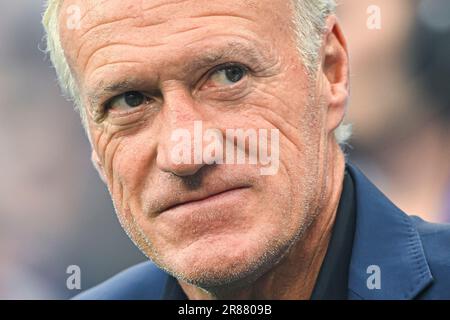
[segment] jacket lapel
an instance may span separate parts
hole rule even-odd
[[[408,216],[387,199],[354,165],[348,163],[347,168],[354,181],[355,187],[356,215],[356,231],[355,231],[349,277],[349,299],[413,299],[424,289],[432,283],[433,279],[427,262],[424,253],[419,235]]]

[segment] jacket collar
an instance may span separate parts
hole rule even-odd
[[[349,274],[349,298],[354,299],[413,299],[433,281],[418,232],[407,215],[399,209],[391,202],[365,177],[363,173],[349,162],[347,168],[355,183],[356,225]],[[374,287],[377,274],[380,278],[380,288]]]

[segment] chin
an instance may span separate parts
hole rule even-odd
[[[229,235],[222,235],[206,236],[189,245],[185,248],[175,252],[167,252],[163,255],[159,255],[159,263],[161,267],[171,273],[174,277],[201,288],[208,289],[241,286],[254,281],[279,262],[288,250],[290,246],[290,241],[284,244],[267,241],[261,241],[266,237],[260,237],[258,241],[254,241],[255,237],[231,234]]]

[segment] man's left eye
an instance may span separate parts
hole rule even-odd
[[[218,69],[213,73],[211,75],[206,84],[209,87],[230,86],[239,82],[246,76],[247,70],[243,66],[235,65],[225,66]]]

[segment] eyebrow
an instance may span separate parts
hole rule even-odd
[[[260,50],[253,46],[249,46],[239,42],[228,42],[223,45],[215,48],[205,49],[201,54],[194,57],[184,64],[181,70],[183,73],[187,74],[203,68],[211,68],[221,62],[234,59],[243,60],[248,64],[256,68],[264,63],[265,59]],[[124,92],[136,90],[137,87],[143,87],[144,83],[150,81],[140,80],[136,78],[129,78],[125,79],[112,81],[100,81],[98,86],[87,93],[87,98],[90,104],[94,106],[97,105],[99,100],[103,97]],[[148,88],[152,91],[155,91],[155,88]]]
[[[263,62],[264,58],[260,51],[255,47],[246,45],[240,42],[228,42],[224,45],[217,48],[208,49],[204,49],[204,53],[198,57],[194,57],[190,63],[189,62],[189,67],[193,69],[199,69],[205,66],[217,64],[221,60],[235,57],[236,58],[240,58],[244,57],[248,63],[253,65],[257,65]]]

